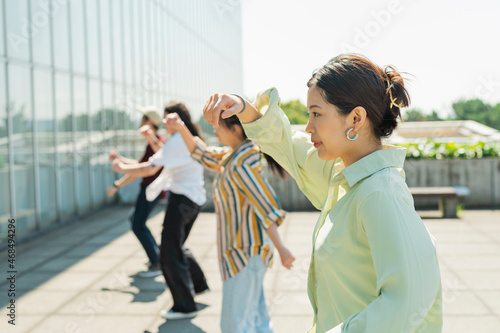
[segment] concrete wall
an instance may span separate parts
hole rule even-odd
[[[480,159],[412,160],[407,160],[405,164],[406,180],[409,187],[426,186],[467,186],[471,192],[464,202],[466,208],[500,208],[500,158],[484,158]],[[298,187],[293,179],[283,180],[275,177],[266,167],[265,171],[270,183],[275,190],[284,209],[288,211],[311,211],[315,209]],[[214,211],[212,185],[215,174],[205,171],[205,183],[208,201],[202,211]],[[119,190],[123,202],[134,202],[139,185],[131,185]],[[437,208],[438,199],[425,199],[419,198],[415,200],[416,209]]]
[[[469,159],[421,160],[407,160],[405,164],[406,179],[408,186],[412,187],[421,186],[467,186],[471,192],[464,202],[466,208],[496,208],[500,207],[500,158],[485,158],[481,159]],[[420,199],[415,201],[416,208],[427,208],[437,206],[437,199]]]

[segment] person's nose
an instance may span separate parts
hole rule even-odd
[[[309,119],[305,129],[307,133],[312,134],[315,132],[315,129],[311,121]]]

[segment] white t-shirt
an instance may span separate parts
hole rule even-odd
[[[169,190],[174,193],[184,195],[199,206],[203,205],[206,201],[206,194],[204,186],[203,166],[192,158],[188,149],[184,141],[179,133],[174,133],[161,149],[154,155],[149,158],[149,162],[155,166],[163,166],[162,173],[146,188],[146,196],[148,201],[152,201],[164,190]]]

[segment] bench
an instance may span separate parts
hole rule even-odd
[[[470,194],[470,190],[464,186],[457,186],[453,187],[409,187],[410,192],[414,198],[430,198],[432,197],[439,198],[439,209],[442,213],[444,218],[456,218],[458,205],[460,200],[464,198]]]

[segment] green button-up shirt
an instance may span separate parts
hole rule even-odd
[[[254,103],[263,115],[258,121],[243,125],[247,136],[261,146],[262,151],[270,155],[290,173],[306,196],[321,212],[312,236],[313,248],[308,279],[308,293],[314,312],[314,323],[309,332],[374,332],[378,333],[425,332],[442,332],[442,297],[440,275],[434,240],[415,211],[412,197],[405,182],[403,168],[405,149],[392,147],[377,151],[359,160],[348,167],[344,167],[341,160],[325,161],[320,159],[307,133],[292,131],[288,119],[279,106],[279,96],[277,90],[272,88],[259,95]]]

